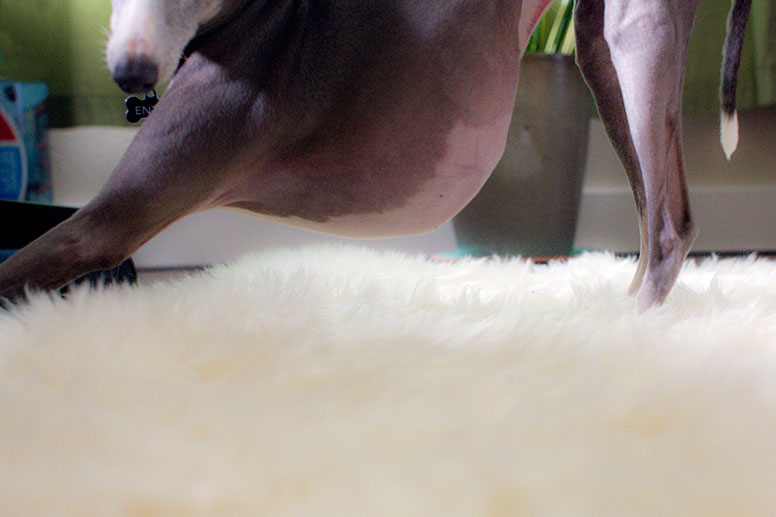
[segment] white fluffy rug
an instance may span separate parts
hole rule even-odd
[[[344,247],[315,247],[262,253],[193,277],[148,287],[77,293],[68,301],[37,298],[31,306],[0,316],[0,515],[291,515],[295,516],[732,515],[774,515],[776,499],[776,264],[765,260],[719,260],[686,267],[665,306],[638,317],[626,292],[635,263],[599,253],[545,266],[490,260],[439,263],[416,257]]]

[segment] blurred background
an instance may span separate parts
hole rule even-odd
[[[50,122],[53,127],[102,124],[120,125],[125,123],[122,114],[115,109],[116,102],[121,103],[123,95],[111,80],[104,63],[104,50],[110,11],[110,0],[0,0],[0,77],[24,81],[46,81],[50,84],[51,104]],[[716,113],[718,108],[717,93],[721,49],[730,2],[726,0],[705,0],[700,3],[689,52],[684,103],[686,113]],[[776,3],[772,0],[753,0],[739,80],[738,93],[739,104],[742,108],[776,104]]]
[[[725,0],[706,0],[700,3],[689,53],[684,97],[687,174],[696,215],[702,230],[696,248],[712,250],[776,249],[776,231],[771,229],[776,218],[776,14],[776,0],[753,0],[738,83],[738,104],[741,110],[741,148],[728,165],[719,146],[717,132],[719,68],[729,2]],[[124,121],[124,95],[112,81],[104,60],[110,9],[110,0],[0,0],[0,81],[43,82],[48,86],[48,135],[54,204],[81,206],[97,191],[138,129]],[[245,250],[272,244],[298,243],[329,238],[254,221],[239,214],[216,212],[196,215],[173,226],[138,253],[138,263],[150,267],[175,267],[230,259]],[[628,185],[590,102],[589,133],[580,208],[575,233],[577,247],[635,251],[639,245],[632,199]],[[403,240],[369,241],[373,245],[427,252],[448,250],[457,246],[453,227],[448,225],[431,234]]]

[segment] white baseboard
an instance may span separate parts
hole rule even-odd
[[[409,252],[430,254],[454,249],[456,245],[452,224],[448,223],[431,233],[406,238],[359,240],[343,239],[266,222],[240,213],[224,210],[212,210],[190,216],[176,223],[139,250],[134,256],[137,266],[145,268],[162,268],[201,265],[232,260],[249,251],[275,246],[293,246],[323,242],[353,243],[383,249],[397,249]],[[694,217],[701,230],[693,250],[708,252],[776,250],[776,186],[769,185],[760,187],[703,187],[692,189],[690,194]],[[625,252],[639,251],[639,236],[634,202],[629,189],[585,189],[581,204],[575,243],[577,247]]]
[[[690,198],[693,216],[700,230],[693,250],[706,252],[743,251],[763,251],[776,250],[776,185],[690,187]],[[626,252],[637,251],[639,247],[639,237],[634,200],[628,189],[593,188],[585,190],[581,204],[575,244],[580,247]]]
[[[356,244],[381,249],[396,249],[412,253],[429,254],[456,249],[456,243],[452,225],[448,223],[429,233],[416,236],[381,239],[346,239],[268,222],[249,215],[230,210],[214,209],[189,216],[177,222],[155,237],[133,255],[136,266],[143,268],[167,268],[197,266],[230,261],[250,251],[279,246],[296,246],[323,242]]]

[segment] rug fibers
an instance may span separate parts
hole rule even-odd
[[[292,515],[296,516],[719,515],[774,515],[776,500],[776,264],[763,259],[717,260],[687,264],[665,306],[638,316],[626,291],[636,264],[607,254],[588,254],[566,262],[537,265],[518,260],[468,260],[446,264],[415,256],[350,247],[317,246],[266,251],[191,277],[142,287],[76,291],[67,301],[38,295],[31,304],[0,316],[0,515]]]

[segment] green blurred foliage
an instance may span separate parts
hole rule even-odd
[[[95,124],[123,124],[123,94],[113,83],[104,62],[104,50],[110,11],[110,0],[0,0],[0,77],[18,80],[45,80],[50,84],[52,99],[52,121],[54,126],[65,126]],[[714,112],[718,110],[717,94],[722,43],[724,39],[726,17],[730,4],[729,0],[704,0],[700,5],[689,50],[684,102],[687,113]],[[776,0],[753,0],[739,80],[739,107],[776,104]],[[566,31],[571,25],[569,12],[562,9],[564,0],[555,0],[550,8],[550,16],[561,17],[559,24],[545,20],[539,27],[540,35],[532,39],[533,51],[552,50],[554,44],[573,45],[573,31]],[[551,34],[562,35],[552,43]]]

